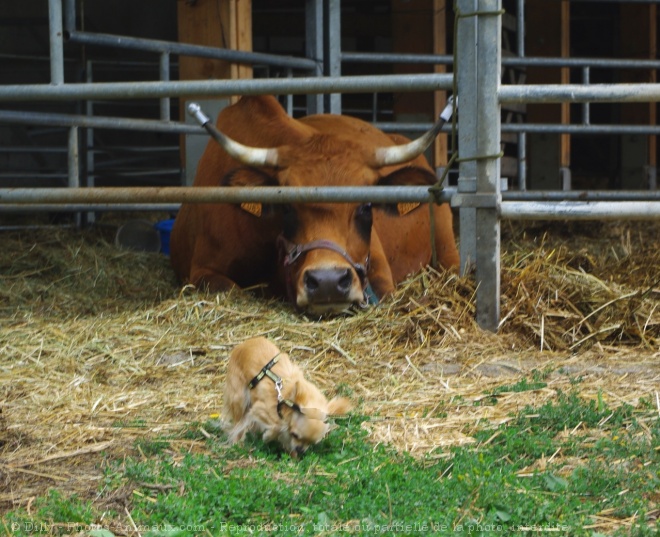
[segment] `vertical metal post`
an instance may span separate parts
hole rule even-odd
[[[61,0],[49,0],[49,30],[50,52],[51,84],[59,85],[64,83],[64,66],[63,43],[63,29],[62,6]]]
[[[286,104],[285,108],[289,116],[293,116],[294,112],[294,102],[292,93],[285,96]],[[291,68],[286,68],[286,78],[293,78],[293,72]]]
[[[518,136],[518,188],[522,191],[526,191],[527,168],[526,157],[526,152],[527,136],[525,132],[521,132]],[[517,5],[517,52],[519,57],[523,58],[525,55],[525,0],[518,0]]]
[[[170,55],[167,51],[160,54],[160,63],[159,68],[160,80],[166,82],[170,80]],[[160,119],[164,121],[170,121],[170,97],[164,97],[160,99]]]
[[[86,127],[85,133],[86,175],[86,187],[94,187],[95,179],[95,156],[94,129],[90,127]],[[86,82],[89,83],[93,82],[93,65],[91,60],[86,60]],[[85,114],[90,117],[94,115],[94,101],[90,99],[85,101]],[[96,221],[96,212],[88,212],[86,215],[86,222],[91,223]]]
[[[590,125],[590,103],[586,102],[582,104],[583,117],[582,121],[584,125]],[[588,65],[583,68],[583,84],[587,85],[590,84],[590,69]]]
[[[69,128],[68,145],[68,188],[76,188],[80,187],[79,160],[79,146],[78,127],[74,126]],[[76,225],[80,227],[81,221],[81,213],[76,213],[75,218]]]
[[[459,128],[460,167],[459,191],[466,192],[466,200],[473,199],[460,209],[461,227],[461,264],[464,272],[468,269],[467,262],[476,262],[477,298],[477,322],[484,329],[496,331],[499,323],[500,305],[500,237],[499,206],[501,201],[499,158],[495,158],[500,151],[500,116],[499,94],[501,62],[501,16],[495,14],[501,7],[501,0],[458,0],[459,11],[457,63],[459,113],[460,117]],[[469,196],[468,192],[476,190],[476,195]]]
[[[647,180],[647,188],[650,190],[658,190],[657,172],[657,168],[655,166],[647,165],[644,170]]]
[[[477,322],[482,328],[493,331],[498,329],[500,314],[500,229],[499,208],[501,203],[500,182],[500,159],[494,156],[501,152],[500,133],[501,116],[499,98],[499,92],[501,73],[501,15],[492,14],[501,9],[501,0],[480,0],[478,11],[486,13],[478,16],[477,23],[477,115],[478,127],[476,136],[477,156],[477,194],[491,201],[485,206],[477,206],[477,254],[476,277],[478,287],[477,292]]]
[[[340,0],[328,0],[326,43],[328,48],[326,56],[326,76],[337,77],[341,75],[341,4]],[[327,112],[335,114],[341,114],[342,105],[341,100],[341,94],[329,94],[328,101]]]
[[[78,126],[69,127],[68,146],[68,187],[76,188],[80,187],[79,166]]]
[[[313,76],[323,76],[324,48],[324,31],[323,8],[323,0],[307,0],[305,13],[306,17],[305,29],[306,37],[306,56],[318,62]],[[307,114],[310,115],[324,112],[323,105],[324,98],[323,94],[312,94],[307,96]]]
[[[64,30],[67,32],[72,32],[76,30],[76,8],[75,4],[76,0],[64,0]]]
[[[457,82],[459,124],[458,129],[458,146],[462,157],[476,155],[477,110],[476,105],[477,72],[476,59],[476,45],[477,41],[476,30],[477,21],[476,17],[459,18],[457,32],[457,39],[456,64],[454,68],[456,72]],[[476,209],[471,207],[461,207],[459,211],[460,231],[460,238],[459,245],[460,251],[461,275],[467,275],[473,270],[476,259]],[[468,194],[476,192],[476,161],[466,160],[459,163],[458,192]],[[459,13],[472,13],[477,11],[478,5],[478,0],[459,0],[458,5]]]

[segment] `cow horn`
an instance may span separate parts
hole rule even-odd
[[[376,168],[408,162],[422,154],[431,144],[439,133],[446,121],[441,117],[430,130],[418,138],[408,143],[399,145],[376,148],[374,156],[374,166]]]
[[[246,146],[232,139],[221,132],[214,126],[210,120],[201,110],[200,106],[195,103],[190,103],[188,107],[189,114],[194,117],[225,150],[229,155],[244,164],[257,167],[266,166],[275,167],[278,163],[278,150],[275,148],[261,148]]]

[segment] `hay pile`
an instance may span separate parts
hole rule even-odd
[[[471,432],[485,423],[500,424],[527,405],[539,405],[556,396],[558,390],[569,391],[577,377],[583,398],[602,398],[610,405],[637,404],[642,397],[655,402],[660,381],[660,251],[656,226],[646,223],[622,227],[602,225],[586,230],[576,226],[520,228],[507,226],[503,237],[502,322],[499,335],[482,332],[474,323],[474,283],[454,274],[428,270],[405,282],[395,295],[377,307],[320,322],[298,315],[288,305],[239,291],[215,296],[178,288],[164,256],[118,251],[112,244],[112,234],[99,229],[3,232],[0,256],[0,486],[0,508],[27,505],[51,486],[87,497],[98,490],[104,465],[111,459],[135,452],[135,439],[174,435],[220,411],[226,359],[232,347],[246,338],[264,334],[293,356],[329,396],[337,390],[352,395],[360,412],[374,417],[367,425],[375,442],[386,442],[420,457],[439,447],[436,456],[444,456],[447,447],[472,442]],[[496,387],[513,383],[542,371],[548,386],[537,390],[499,395],[498,405],[479,405]],[[200,441],[179,439],[173,444],[190,451],[206,449]]]

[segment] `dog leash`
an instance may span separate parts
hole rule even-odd
[[[253,389],[263,378],[267,377],[274,382],[277,393],[277,411],[278,415],[282,420],[282,407],[286,406],[297,412],[303,413],[299,405],[294,402],[284,398],[282,392],[283,386],[283,382],[282,378],[275,374],[272,370],[273,366],[278,363],[280,357],[280,353],[278,353],[270,360],[250,382],[248,385],[249,389]]]

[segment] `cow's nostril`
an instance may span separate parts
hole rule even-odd
[[[331,269],[310,269],[305,272],[303,279],[303,284],[309,300],[316,303],[320,303],[343,302],[350,295],[353,284],[353,276],[350,268],[333,268]]]
[[[304,276],[304,285],[308,292],[312,292],[316,291],[319,287],[319,281],[312,273],[312,271],[307,271]]]
[[[340,292],[347,293],[350,291],[352,284],[353,278],[350,269],[346,269],[343,276],[340,277],[338,281],[337,287]]]

